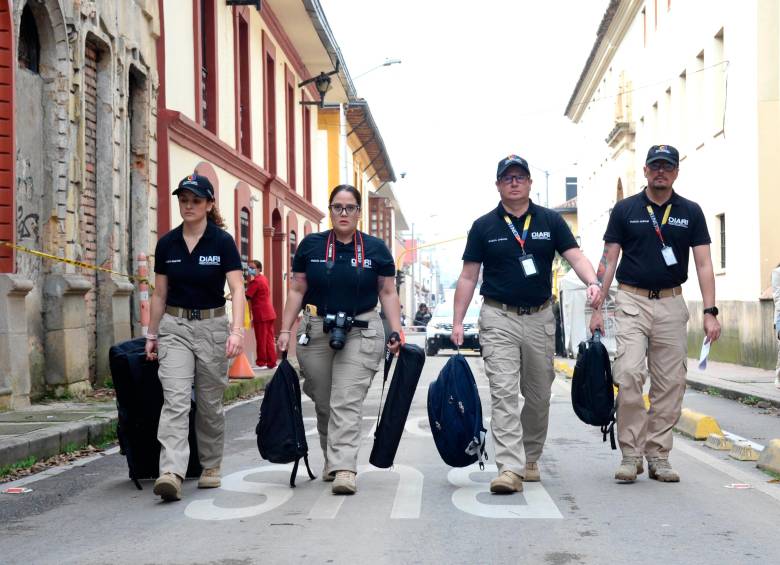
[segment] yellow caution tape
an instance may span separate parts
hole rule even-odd
[[[147,283],[151,285],[148,278],[134,276],[123,273],[95,265],[71,259],[63,258],[36,250],[30,249],[26,247],[17,245],[7,241],[0,240],[0,244],[17,250],[26,253],[31,254],[46,259],[54,260],[60,262],[92,270],[108,273],[126,278],[132,282]]]

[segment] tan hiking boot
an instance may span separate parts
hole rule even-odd
[[[678,473],[674,471],[667,458],[653,457],[652,458],[648,458],[649,478],[662,482],[679,482],[680,478]]]
[[[356,483],[356,473],[351,471],[343,471],[336,471],[332,487],[332,493],[335,494],[349,494],[347,495],[355,494],[357,490]]]
[[[519,475],[511,471],[505,470],[497,477],[490,482],[490,492],[498,494],[510,494],[516,492],[522,492],[523,490],[522,477]]]
[[[540,482],[540,471],[537,462],[526,462],[522,476],[522,480],[526,482]]]
[[[165,472],[155,481],[153,493],[161,497],[165,501],[176,501],[181,499],[181,489],[182,479],[175,474],[170,472]]]
[[[642,457],[630,456],[623,456],[621,463],[615,474],[615,479],[619,481],[632,482],[636,480],[638,474],[642,474],[644,471]]]
[[[198,488],[204,489],[207,488],[217,488],[221,486],[220,467],[209,469],[203,469],[203,470],[198,482]]]

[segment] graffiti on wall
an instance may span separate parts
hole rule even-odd
[[[36,185],[30,160],[17,151],[17,159],[16,198],[17,202],[16,219],[16,232],[17,242],[21,245],[39,248],[41,239],[39,210],[41,195],[36,195]],[[17,271],[21,274],[35,280],[40,273],[42,260],[37,257],[23,253],[17,253]]]

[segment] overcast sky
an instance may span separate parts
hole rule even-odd
[[[549,201],[551,208],[564,201],[564,175],[576,174],[577,144],[573,126],[563,114],[594,41],[608,0],[483,0],[479,2],[460,0],[320,0],[359,94],[368,101],[398,178],[395,188],[408,221],[429,242],[464,234],[475,218],[496,206],[499,198],[494,184],[497,161],[513,152],[529,160],[534,180],[532,199],[545,205],[545,175],[541,170],[551,171]],[[448,278],[458,276],[463,240],[436,248],[436,256]],[[402,64],[380,68],[358,78],[360,74],[389,58],[402,59]]]

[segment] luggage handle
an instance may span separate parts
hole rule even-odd
[[[384,372],[382,388],[378,410],[377,423],[375,427],[375,439],[381,417],[381,412],[383,404],[383,398],[386,384],[394,358],[395,357],[388,347],[385,348],[385,353]]]

